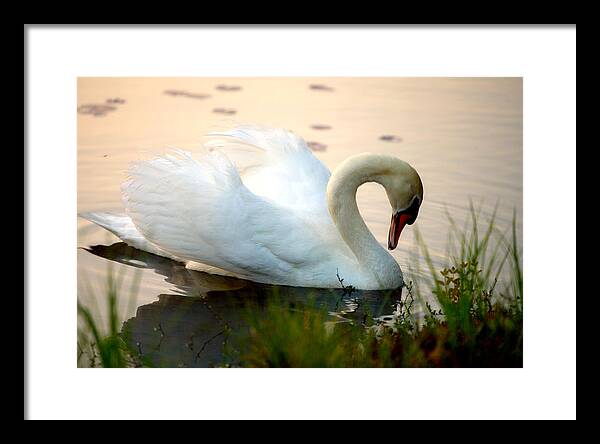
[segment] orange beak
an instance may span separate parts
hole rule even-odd
[[[392,215],[390,227],[388,237],[388,249],[391,250],[396,249],[400,235],[405,226],[409,222],[412,217],[410,214],[398,212]]]
[[[402,231],[406,225],[412,225],[415,221],[418,215],[421,202],[416,196],[409,207],[404,210],[396,212],[392,215],[389,233],[388,236],[388,249],[392,250],[397,247],[399,238]]]

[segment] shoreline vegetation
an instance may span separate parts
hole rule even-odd
[[[417,229],[417,245],[427,264],[427,276],[409,271],[412,277],[402,289],[382,293],[382,300],[397,300],[393,315],[382,317],[366,312],[360,319],[336,321],[324,306],[311,297],[304,306],[291,309],[275,285],[272,294],[260,312],[247,310],[243,327],[236,329],[226,327],[216,335],[225,344],[222,362],[214,364],[221,367],[523,367],[523,290],[522,251],[518,240],[516,214],[507,232],[500,231],[495,224],[495,210],[482,231],[479,222],[481,212],[471,205],[471,219],[461,229],[448,213],[451,234],[448,244],[448,263],[440,270],[436,269],[424,240]],[[118,310],[121,278],[115,277],[109,266],[105,301],[108,311],[106,327],[98,319],[98,307],[87,307],[78,302],[78,367],[154,367],[152,363],[131,339]],[[338,276],[344,295],[350,297],[357,291],[345,282],[343,276]],[[135,304],[139,275],[130,291],[129,302]]]

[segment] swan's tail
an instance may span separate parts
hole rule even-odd
[[[112,233],[131,246],[138,249],[162,256],[177,260],[178,258],[162,250],[144,238],[135,226],[132,220],[127,215],[95,212],[84,212],[77,215],[104,228]]]

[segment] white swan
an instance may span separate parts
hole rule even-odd
[[[190,268],[265,283],[295,286],[329,288],[340,287],[336,272],[350,285],[360,289],[394,289],[403,285],[402,273],[397,262],[375,239],[360,216],[356,201],[356,191],[364,182],[377,182],[385,188],[392,208],[392,216],[387,248],[394,249],[404,225],[415,222],[423,196],[423,187],[418,173],[407,163],[393,156],[365,153],[349,157],[331,173],[313,154],[301,138],[285,130],[240,126],[231,131],[211,134],[212,138],[206,145],[209,152],[196,161],[188,152],[175,150],[165,156],[133,164],[129,171],[129,179],[121,187],[127,215],[84,212],[81,216],[107,229],[136,248],[184,262]]]

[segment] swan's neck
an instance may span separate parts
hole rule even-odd
[[[366,182],[376,182],[385,185],[381,179],[384,166],[379,162],[371,162],[370,154],[364,154],[347,159],[334,172],[329,181],[327,190],[329,211],[333,221],[343,239],[355,255],[363,271],[371,273],[383,288],[402,279],[399,267],[395,259],[378,242],[369,230],[360,214],[356,200],[357,189]]]

